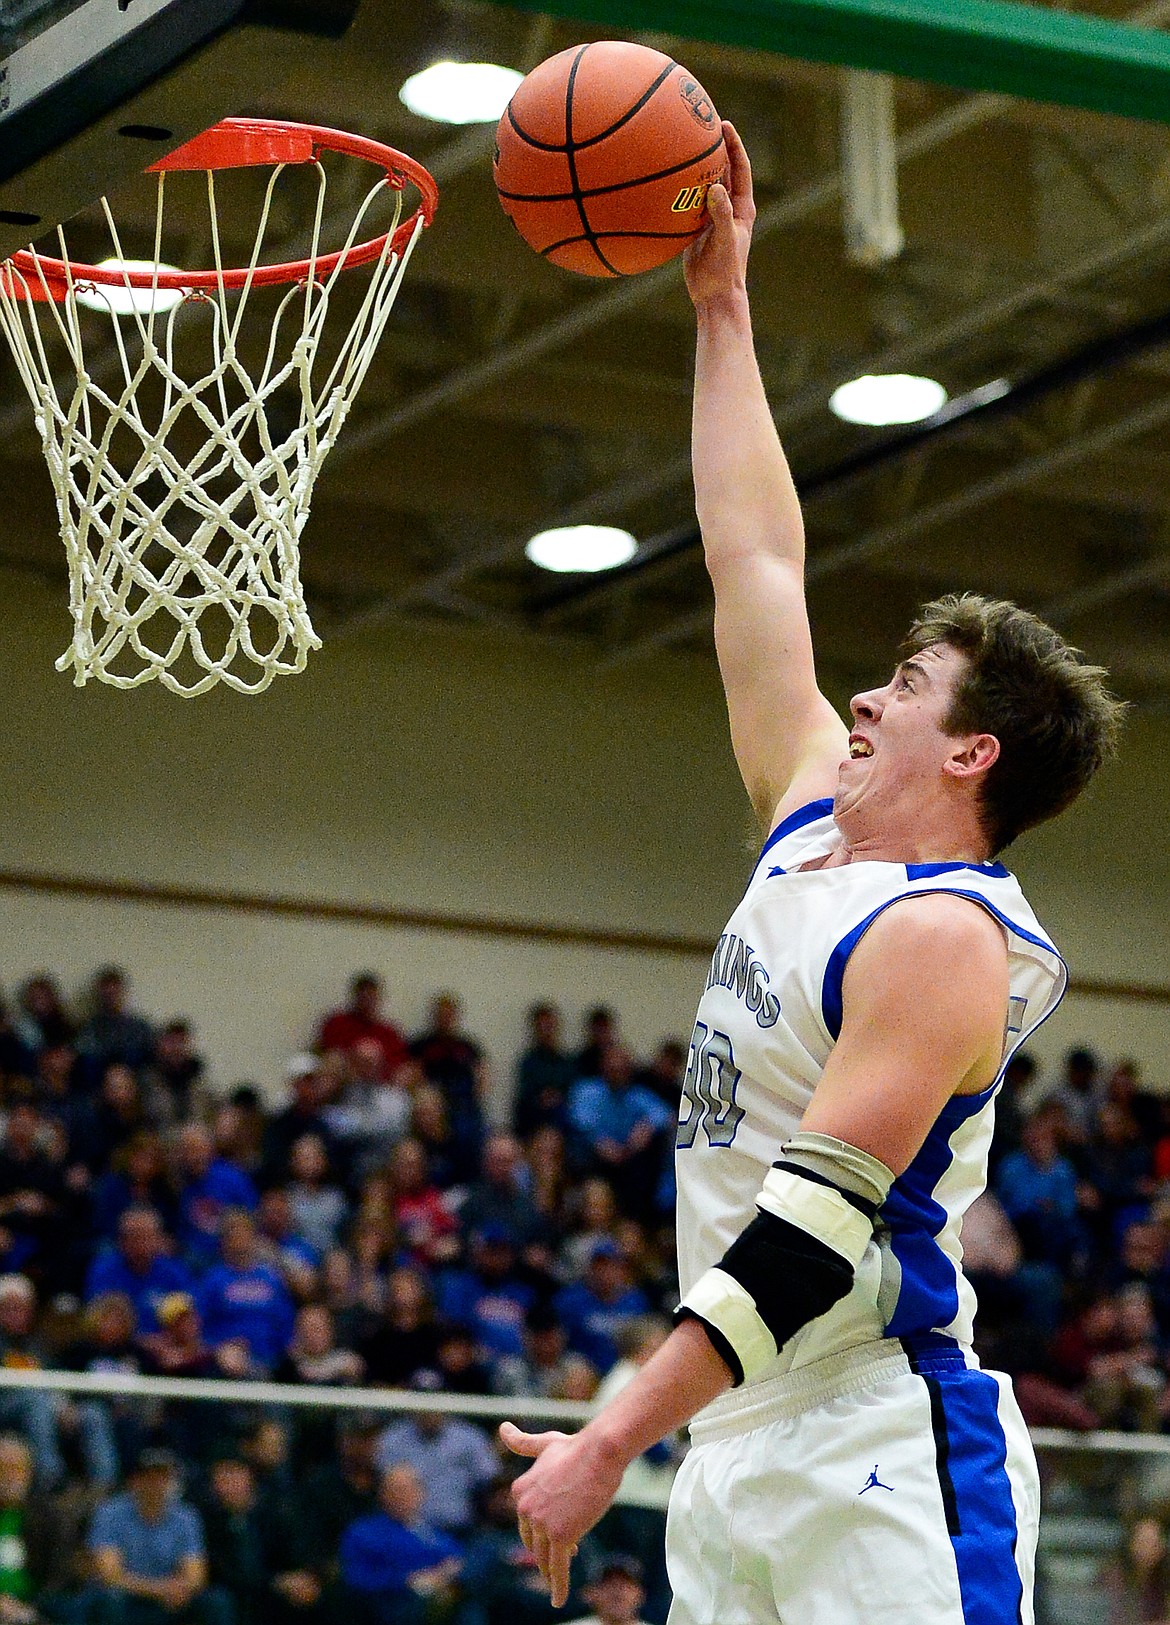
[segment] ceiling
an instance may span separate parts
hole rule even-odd
[[[916,603],[957,586],[1014,598],[1051,616],[1141,704],[1161,707],[1170,696],[1170,319],[1170,203],[1170,128],[904,82],[895,86],[903,253],[875,270],[847,259],[839,175],[841,70],[657,35],[640,37],[682,59],[744,136],[754,164],[759,215],[751,272],[758,350],[773,409],[806,501],[811,609],[826,685],[840,693],[887,661]],[[303,49],[278,94],[245,110],[355,129],[404,149],[431,166],[442,190],[439,216],[419,245],[385,339],[316,493],[301,566],[316,627],[328,639],[403,618],[464,622],[586,644],[605,665],[710,647],[711,604],[695,530],[687,460],[693,324],[678,265],[617,283],[578,278],[549,266],[520,243],[493,197],[489,129],[446,129],[411,116],[396,98],[403,78],[437,54],[486,57],[524,69],[595,31],[494,6],[366,0],[346,41]],[[65,581],[51,495],[26,400],[6,351],[0,359],[0,564]],[[837,422],[826,409],[832,387],[862,371],[928,371],[959,397],[1006,378],[1015,392],[925,434],[861,430]],[[555,578],[526,563],[522,544],[536,528],[584,520],[625,524],[644,545],[633,566],[601,578]],[[179,261],[210,248],[201,216],[179,208],[163,256]],[[149,247],[150,215],[130,196],[115,201],[128,246]],[[85,331],[94,369],[110,366],[109,323],[96,316]],[[69,237],[74,254],[101,252],[88,215]],[[282,248],[298,243],[301,223],[288,211],[273,223]],[[1139,15],[1131,4],[1074,6],[1119,19]],[[226,252],[247,251],[229,223]],[[1140,13],[1170,21],[1170,3]]]

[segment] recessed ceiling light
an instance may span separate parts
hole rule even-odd
[[[830,398],[830,408],[839,418],[854,424],[878,427],[917,422],[931,417],[947,403],[947,390],[934,379],[904,374],[862,376],[840,386]]]
[[[544,569],[561,573],[576,572],[591,573],[612,569],[630,560],[638,550],[636,540],[629,532],[615,527],[592,525],[579,525],[552,529],[539,533],[528,542],[525,551],[530,561]]]
[[[501,116],[523,76],[517,71],[493,64],[441,61],[408,78],[399,91],[400,99],[411,112],[429,119],[450,124],[495,123]]]
[[[109,285],[102,283],[78,290],[76,297],[78,304],[105,314],[122,315],[137,313],[147,314],[153,309],[157,312],[165,312],[182,302],[185,296],[182,290],[157,287],[138,288],[127,284]],[[109,258],[98,264],[99,269],[121,273],[127,272],[146,273],[175,271],[175,267],[144,260]]]

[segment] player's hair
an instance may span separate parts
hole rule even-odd
[[[1088,663],[1057,632],[1033,614],[1009,602],[967,593],[947,595],[925,605],[911,628],[903,650],[909,656],[941,642],[959,650],[967,658],[944,727],[953,735],[988,732],[998,739],[1001,754],[981,782],[981,815],[995,854],[1025,830],[1053,817],[1069,806],[1116,747],[1125,706],[1106,689],[1106,670]]]

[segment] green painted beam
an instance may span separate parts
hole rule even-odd
[[[1170,35],[1081,14],[1000,0],[495,0],[512,8],[572,18],[622,34],[655,29],[685,38],[772,51],[779,54],[1135,118],[1170,123]]]

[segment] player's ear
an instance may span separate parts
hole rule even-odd
[[[987,772],[1000,756],[1000,743],[994,735],[982,733],[956,740],[953,751],[944,764],[944,772],[957,779],[968,779]]]

